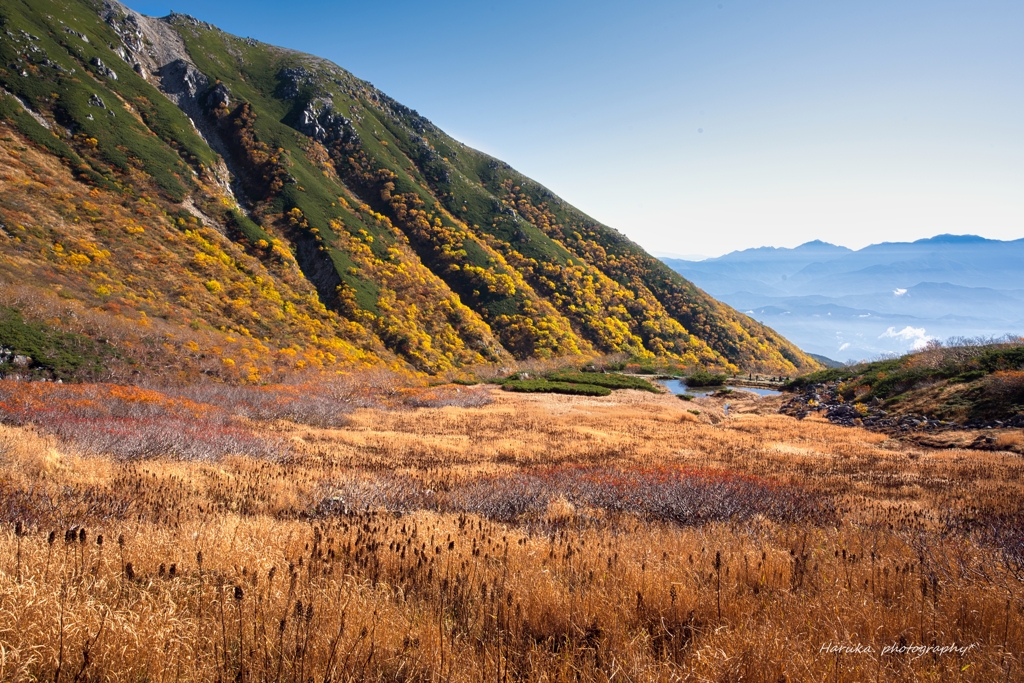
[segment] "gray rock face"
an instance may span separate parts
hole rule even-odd
[[[300,95],[300,86],[305,85],[313,85],[315,81],[313,72],[301,66],[299,67],[283,69],[279,74],[279,78],[281,82],[279,92],[285,99],[294,99]]]
[[[852,422],[855,419],[862,417],[853,406],[844,403],[829,409],[826,415],[827,419],[834,421],[843,421],[848,420]]]
[[[298,130],[322,143],[358,141],[359,137],[352,121],[343,115],[335,111],[333,101],[326,98],[318,98],[308,103],[302,113],[297,126]]]
[[[58,64],[54,62],[48,58],[45,58],[37,65],[51,68],[60,73],[66,73],[66,70]],[[116,80],[116,74],[114,74],[114,80]]]
[[[90,106],[98,107],[102,109],[106,108],[104,101],[97,94],[93,94],[90,98],[89,103]]]
[[[77,37],[86,43],[90,42],[87,36],[83,33],[77,31],[69,27],[65,27],[64,31],[69,34]]]
[[[200,134],[223,159],[211,168],[223,188],[229,195],[238,197],[244,205],[244,195],[233,181],[230,170],[223,160],[229,157],[228,151],[213,125],[207,121],[199,101],[209,84],[209,79],[193,64],[183,41],[174,27],[174,23],[213,29],[210,25],[188,16],[173,13],[167,18],[154,18],[141,15],[115,0],[104,0],[100,16],[116,33],[122,45],[111,46],[134,70],[156,86],[187,115]]]
[[[98,74],[111,80],[118,80],[118,76],[114,71],[104,64],[101,58],[95,57],[89,62],[95,67]]]
[[[126,12],[124,7],[119,4],[105,2],[102,15],[107,24],[113,29],[127,49],[133,53],[143,53],[145,46],[142,29],[135,15],[130,12]]]
[[[209,79],[192,64],[182,59],[178,59],[165,65],[158,70],[157,74],[161,79],[162,88],[168,95],[180,95],[193,100],[199,92],[206,90],[209,84]]]
[[[207,96],[207,106],[210,108],[229,108],[231,103],[229,87],[222,83],[218,83],[210,90]]]
[[[15,368],[22,370],[31,366],[33,360],[29,355],[18,354],[12,349],[4,347],[0,347],[0,365],[8,364]]]

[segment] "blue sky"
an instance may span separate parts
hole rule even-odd
[[[1024,5],[1016,1],[929,2],[700,0],[691,2],[521,1],[496,3],[446,1],[370,3],[260,0],[208,2],[136,0],[130,7],[160,17],[172,9],[210,21],[227,31],[327,57],[427,117],[458,139],[504,160],[596,218],[616,228],[656,253],[715,255],[755,245],[792,246],[817,238],[855,248],[879,241],[910,240],[950,231],[1010,240],[1024,237]]]

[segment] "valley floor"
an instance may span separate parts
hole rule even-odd
[[[80,393],[62,428],[30,419],[10,420],[17,392],[7,386],[0,400],[9,422],[0,435],[0,680],[476,681],[630,681],[719,680],[782,681],[1019,680],[1024,670],[1024,543],[1021,509],[1024,464],[1015,452],[931,449],[811,417],[801,421],[777,414],[782,398],[713,398],[683,401],[671,395],[622,390],[601,398],[509,393],[490,386],[403,390],[378,385],[379,400],[352,401],[342,420],[304,419],[320,428],[269,415],[225,418],[218,428],[234,441],[210,441],[207,452],[177,457],[96,454],[102,430]],[[136,407],[116,417],[127,432],[160,425],[153,394],[116,399]],[[204,403],[175,397],[173,410],[197,415]],[[221,443],[247,444],[249,455],[215,455]],[[109,400],[109,389],[96,389],[89,401]]]

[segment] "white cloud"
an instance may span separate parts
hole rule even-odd
[[[905,288],[898,288],[893,291],[894,296],[900,297],[906,295],[908,290]]]
[[[846,349],[852,345],[848,342],[845,342],[840,346],[838,350],[842,351]]]
[[[896,338],[911,343],[911,349],[918,350],[924,348],[934,337],[927,335],[925,328],[915,328],[908,325],[900,331],[896,331],[895,327],[890,327],[883,333],[879,337],[879,339],[888,338]]]

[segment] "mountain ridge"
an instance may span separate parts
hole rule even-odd
[[[116,298],[127,310],[144,297],[168,319],[210,332],[241,336],[258,357],[261,344],[278,357],[290,346],[288,329],[319,319],[321,334],[304,334],[305,348],[341,338],[367,356],[433,373],[507,359],[621,352],[640,357],[658,356],[692,367],[746,368],[788,374],[817,363],[771,330],[709,297],[619,233],[594,220],[502,162],[450,138],[425,118],[325,59],[231,35],[189,15],[148,18],[118,3],[74,0],[55,18],[34,1],[13,3],[0,12],[5,32],[0,83],[9,94],[1,111],[10,130],[61,161],[71,179],[53,167],[48,183],[66,186],[66,195],[97,193],[103,202],[81,200],[34,235],[36,253],[76,239],[76,278],[64,273],[63,295],[97,308]],[[140,227],[162,237],[142,250],[173,250],[163,282],[148,273],[145,291],[117,272],[133,247],[123,233],[59,235],[70,223],[81,226],[83,204],[110,206],[144,199],[155,207]],[[31,262],[38,285],[59,277],[18,243],[4,251]],[[283,278],[292,284],[292,311],[265,290]],[[317,366],[353,355],[320,350]],[[85,217],[89,222],[129,220],[112,208],[110,215]],[[275,367],[254,361],[249,365],[266,377]],[[6,279],[22,285],[11,266]]]

